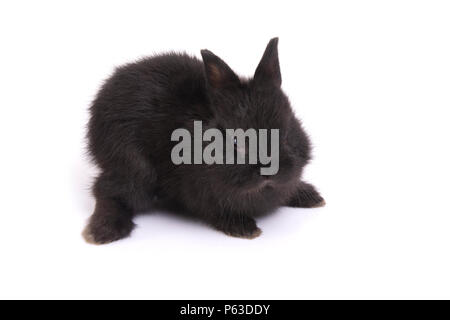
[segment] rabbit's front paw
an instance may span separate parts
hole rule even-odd
[[[302,182],[298,186],[296,192],[292,195],[287,204],[287,205],[291,207],[304,208],[313,208],[325,206],[325,201],[316,189],[312,185]]]
[[[235,216],[229,219],[225,222],[219,223],[221,224],[216,224],[217,229],[222,231],[226,234],[230,236],[248,239],[253,239],[261,235],[262,232],[260,228],[256,225],[256,221],[252,218],[247,216],[243,216],[239,215],[240,216]]]

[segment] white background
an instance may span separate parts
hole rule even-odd
[[[450,102],[450,4],[445,1],[300,1],[154,2],[126,1],[2,1],[0,5],[0,146],[0,298],[105,298],[202,299],[399,298],[450,298],[449,136]],[[195,222],[157,213],[136,217],[137,227],[130,238],[105,246],[93,246],[85,243],[80,234],[95,204],[88,190],[96,170],[86,159],[84,138],[88,106],[103,80],[120,64],[163,50],[183,50],[199,56],[200,49],[208,48],[223,58],[236,72],[246,76],[252,75],[269,39],[280,36],[279,49],[284,88],[314,143],[314,159],[307,169],[306,178],[317,186],[327,200],[327,206],[319,209],[281,208],[271,216],[257,221],[264,234],[253,241],[231,238]]]

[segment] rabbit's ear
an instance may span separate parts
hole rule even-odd
[[[201,50],[201,55],[202,55],[205,68],[205,72],[207,79],[208,84],[213,88],[217,89],[224,88],[239,84],[240,82],[238,77],[224,61],[210,51],[205,49],[206,50]]]
[[[278,43],[278,38],[274,38],[269,41],[263,56],[255,72],[254,78],[256,82],[261,83],[268,83],[273,85],[277,87],[281,87],[281,76],[278,55],[278,51],[277,47]]]

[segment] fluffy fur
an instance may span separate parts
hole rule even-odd
[[[89,152],[101,171],[93,187],[93,193],[96,199],[96,207],[84,232],[85,240],[96,244],[107,243],[128,236],[134,227],[132,220],[134,213],[151,209],[155,201],[170,208],[196,216],[229,235],[246,238],[254,238],[261,233],[253,217],[272,211],[279,206],[312,207],[323,205],[324,201],[313,186],[301,181],[302,170],[310,158],[310,141],[292,111],[288,99],[281,89],[281,77],[278,59],[277,42],[277,38],[270,41],[252,79],[241,79],[223,61],[208,50],[201,50],[203,61],[185,54],[170,53],[155,56],[120,67],[105,83],[90,108],[91,116],[88,127]],[[173,129],[186,128],[192,132],[194,119],[203,121],[203,128],[280,129],[280,169],[275,176],[263,176],[259,174],[260,165],[174,165],[171,160],[171,150],[176,143],[170,139]]]

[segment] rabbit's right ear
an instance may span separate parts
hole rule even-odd
[[[240,81],[238,77],[224,61],[210,51],[205,49],[200,51],[203,59],[207,81],[210,87],[217,89],[238,85]]]
[[[276,87],[280,87],[282,82],[281,77],[278,55],[278,38],[272,38],[269,42],[264,53],[262,58],[255,72],[254,78],[256,82],[263,84],[270,84]]]

